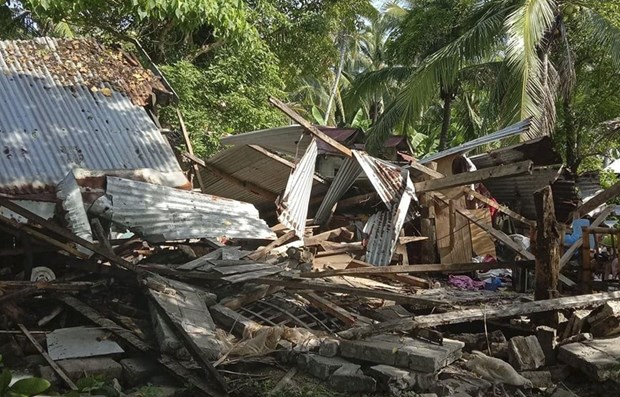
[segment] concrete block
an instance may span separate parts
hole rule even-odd
[[[359,393],[373,393],[376,389],[376,383],[375,379],[364,374],[359,365],[349,363],[342,366],[335,371],[329,378],[329,384],[331,388],[338,392]]]
[[[468,395],[473,396],[484,395],[492,387],[491,383],[474,375],[473,373],[454,366],[450,366],[442,371],[439,375],[439,379],[434,386],[430,388],[430,391],[436,393],[439,397],[450,396],[451,397],[460,395],[464,396]]]
[[[536,328],[536,336],[540,344],[545,356],[545,365],[549,366],[556,363],[556,357],[557,337],[557,330],[554,328],[546,326],[540,326]]]
[[[322,380],[327,380],[331,374],[344,365],[349,364],[351,362],[338,357],[325,357],[315,354],[307,354],[305,357],[305,368],[306,372],[313,376]]]
[[[555,382],[554,383],[552,375],[550,371],[524,371],[519,373],[524,377],[532,382],[533,387],[538,388],[548,388],[554,386]]]
[[[333,357],[338,355],[340,348],[340,341],[337,339],[330,338],[326,338],[321,341],[319,348],[319,354],[326,357]]]
[[[123,369],[123,378],[128,385],[134,386],[142,383],[157,372],[158,366],[155,361],[144,358],[127,358],[119,361]]]
[[[525,337],[521,336],[517,336],[512,338],[509,342],[509,363],[518,371],[534,370],[544,365],[545,361],[545,355],[539,342],[536,336],[529,336]]]
[[[380,335],[359,341],[353,341],[345,340],[341,341],[341,355],[344,357],[410,369],[421,372],[434,372],[450,364],[462,356],[463,342],[445,339],[442,347],[438,345],[416,339],[391,335]]]
[[[381,364],[369,367],[368,374],[376,379],[377,383],[377,389],[384,392],[389,392],[393,395],[399,395],[406,391],[414,390],[417,391],[422,391],[430,389],[436,383],[436,376],[432,373],[422,373]]]
[[[158,342],[160,352],[163,353],[168,354],[180,360],[190,360],[191,356],[190,354],[176,335],[171,327],[153,305],[149,302],[149,309],[153,326],[154,333]]]
[[[76,380],[85,376],[86,375],[99,376],[105,379],[109,379],[120,378],[122,374],[122,366],[118,362],[106,357],[99,357],[95,358],[58,360],[57,363],[71,380]]]

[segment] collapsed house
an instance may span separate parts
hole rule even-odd
[[[155,68],[145,70],[133,55],[86,40],[44,40],[0,42],[0,134],[4,151],[0,161],[0,231],[4,236],[0,253],[0,312],[5,362],[23,366],[29,350],[45,360],[29,366],[61,390],[78,390],[77,380],[87,373],[121,381],[123,392],[148,383],[195,396],[247,395],[252,387],[252,368],[285,367],[272,393],[292,385],[291,379],[309,375],[337,391],[353,393],[433,393],[440,396],[485,394],[501,383],[511,395],[572,395],[560,385],[574,381],[573,372],[600,383],[600,390],[617,390],[619,353],[615,347],[620,336],[617,278],[616,229],[601,227],[616,208],[605,203],[620,193],[620,184],[601,192],[592,181],[579,196],[580,181],[567,174],[547,137],[484,151],[483,147],[527,133],[529,120],[425,158],[416,160],[404,139],[392,136],[385,144],[385,159],[367,154],[360,131],[313,126],[277,99],[269,101],[298,124],[222,138],[225,149],[205,160],[184,152],[202,191],[195,191],[157,123],[158,107],[176,101],[175,94]],[[607,261],[600,259],[604,243],[597,235],[611,235]],[[575,225],[569,240],[561,230],[571,222]]]

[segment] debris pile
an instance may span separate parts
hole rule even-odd
[[[41,178],[31,172],[34,166],[20,167],[21,157],[7,157],[0,164],[13,171],[0,181],[0,242],[0,352],[5,366],[48,379],[56,392],[113,389],[114,395],[145,396],[145,388],[156,388],[158,395],[224,396],[260,395],[257,385],[269,378],[270,394],[314,379],[335,392],[392,395],[476,396],[500,392],[513,396],[569,396],[593,379],[599,393],[619,388],[620,293],[612,266],[619,231],[601,226],[616,209],[604,203],[620,193],[620,184],[592,196],[584,204],[563,190],[569,182],[545,138],[467,158],[473,148],[525,132],[528,121],[419,161],[396,139],[391,140],[382,159],[367,153],[352,131],[314,127],[278,100],[271,102],[300,125],[283,130],[242,134],[227,149],[204,161],[186,152],[203,192],[194,191],[157,128],[133,137],[143,143],[152,135],[162,162],[144,157],[132,168],[106,146],[83,148],[76,134],[76,148],[85,157],[79,162],[55,160]],[[562,250],[561,224],[593,213],[593,217]],[[24,149],[40,147],[36,142],[23,139]],[[606,250],[601,234],[614,237]],[[14,189],[18,182],[28,181],[26,188]],[[87,91],[81,94],[97,99],[99,94]]]

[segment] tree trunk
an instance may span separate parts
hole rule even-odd
[[[448,137],[448,134],[451,122],[451,110],[453,98],[452,92],[448,92],[443,90],[441,92],[441,98],[443,99],[444,103],[442,115],[442,125],[439,138],[439,143],[438,152],[446,149]]]
[[[535,300],[541,300],[556,298],[558,295],[558,287],[560,268],[560,234],[557,222],[555,216],[552,191],[550,185],[544,188],[539,190],[534,193],[534,198],[537,216],[535,243],[532,248],[536,258],[536,265]]]
[[[566,160],[569,170],[576,174],[578,166],[577,155],[577,140],[572,105],[569,97],[565,97],[563,100],[564,120],[564,129],[566,136]]]
[[[346,40],[341,36],[340,56],[333,85],[329,96],[326,110],[324,119],[326,124],[328,124],[329,117],[331,112],[332,104],[335,98],[344,65],[345,58],[346,52]]]

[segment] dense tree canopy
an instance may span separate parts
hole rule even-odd
[[[49,35],[62,37],[89,36],[130,46],[136,39],[168,78],[180,96],[180,107],[198,153],[206,156],[219,148],[219,136],[288,123],[266,100],[270,94],[281,98],[309,119],[320,124],[362,127],[378,155],[387,134],[405,134],[419,156],[489,133],[528,116],[533,118],[535,127],[529,137],[550,133],[573,172],[600,167],[602,156],[617,156],[620,139],[601,123],[620,116],[620,6],[617,2],[590,0],[386,0],[376,10],[377,2],[368,0],[189,0],[12,0],[0,5],[0,39],[10,39]],[[179,128],[175,109],[164,109],[161,121],[169,128]]]

